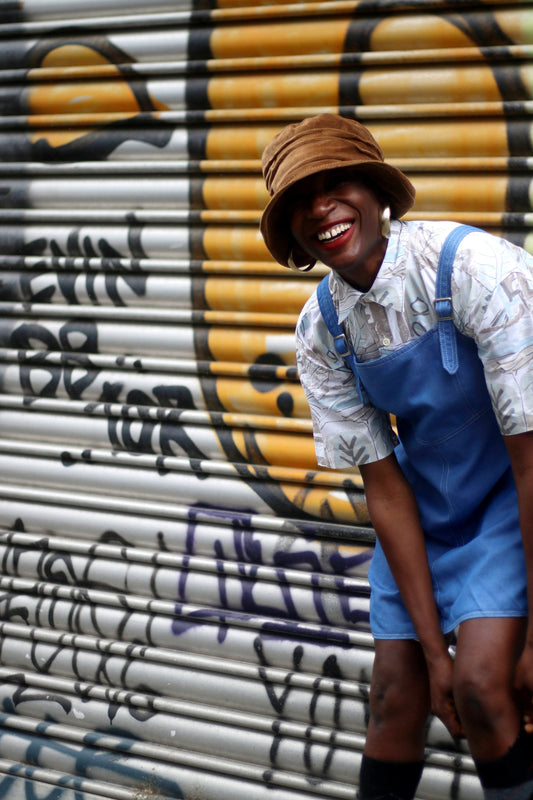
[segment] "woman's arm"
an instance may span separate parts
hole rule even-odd
[[[516,687],[524,694],[524,705],[529,731],[533,733],[533,615],[531,611],[533,607],[533,430],[525,433],[503,437],[509,454],[517,489],[521,532],[526,564],[529,610],[530,608],[525,646],[517,667],[516,676]]]
[[[454,738],[463,736],[453,699],[452,686],[452,676],[453,666],[441,628],[434,596],[424,537],[420,522],[417,504],[411,488],[399,467],[395,454],[378,461],[360,465],[369,512],[375,530],[416,631],[428,665],[433,713],[440,717]]]

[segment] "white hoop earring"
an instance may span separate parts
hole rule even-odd
[[[383,208],[380,221],[380,226],[381,234],[384,238],[388,239],[390,236],[391,211],[389,205]]]
[[[316,264],[316,260],[311,261],[309,264],[298,266],[295,264],[292,249],[288,256],[287,262],[289,267],[292,271],[301,272],[307,272],[313,269]]]

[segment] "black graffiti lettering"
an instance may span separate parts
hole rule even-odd
[[[170,406],[183,409],[194,409],[196,408],[191,391],[187,387],[172,385],[161,385],[154,387],[153,392],[161,406]]]
[[[57,583],[71,585],[77,583],[77,575],[73,565],[71,555],[64,553],[47,552],[42,554],[38,566],[38,576],[46,580],[52,580]]]
[[[67,322],[62,325],[59,332],[59,337],[61,348],[69,351],[89,353],[94,353],[98,352],[98,337],[97,326],[92,322],[76,320],[77,321]]]
[[[108,381],[104,381],[99,399],[99,402],[112,403],[118,402],[124,387],[122,383],[118,382],[111,383]]]
[[[39,692],[27,686],[20,686],[13,694],[13,711],[16,711],[18,705],[27,702],[46,702],[46,704],[55,703],[61,707],[67,715],[72,709],[72,702],[63,696],[55,693],[45,692]]]
[[[174,454],[174,450],[173,443],[190,458],[202,459],[207,457],[179,424],[164,424],[159,426],[160,444],[161,450],[163,454],[168,455]]]
[[[53,282],[37,291],[33,291],[32,284],[35,280],[41,279],[41,275],[30,275],[22,274],[20,278],[20,289],[21,295],[26,301],[36,303],[46,303],[51,301],[55,293],[55,287]]]
[[[23,322],[13,330],[10,337],[9,346],[26,350],[30,350],[38,348],[51,351],[59,349],[59,342],[55,335],[47,328],[43,325],[33,322]]]

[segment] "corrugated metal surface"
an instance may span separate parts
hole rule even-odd
[[[354,798],[366,722],[368,685],[372,662],[366,573],[373,540],[359,478],[317,469],[307,408],[295,371],[293,325],[317,278],[293,275],[271,263],[256,227],[266,196],[258,165],[263,146],[284,123],[327,109],[355,116],[370,126],[391,161],[407,171],[419,191],[413,216],[457,219],[486,227],[531,249],[532,3],[336,0],[300,3],[115,0],[0,0],[0,312],[0,696],[0,795],[7,800],[38,797],[51,800],[262,799]],[[440,723],[432,721],[420,798],[478,800],[481,794],[469,754],[456,751]]]

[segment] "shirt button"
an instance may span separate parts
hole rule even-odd
[[[383,347],[384,346],[388,346],[392,343],[391,342],[390,338],[386,337],[382,340]]]

